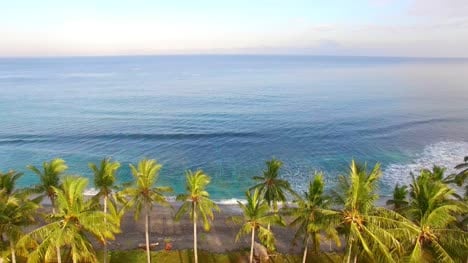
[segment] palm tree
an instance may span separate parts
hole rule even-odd
[[[121,164],[117,162],[112,162],[110,158],[106,158],[101,161],[99,168],[96,164],[92,163],[89,164],[90,169],[94,172],[94,186],[99,190],[95,197],[99,199],[102,197],[103,199],[103,212],[107,215],[108,201],[109,198],[112,194],[114,189],[116,189],[115,183],[116,179],[115,175]],[[107,263],[107,245],[105,242],[104,245],[103,261]]]
[[[11,262],[16,263],[16,243],[23,234],[23,228],[34,223],[35,221],[34,215],[39,207],[38,203],[31,200],[26,192],[22,191],[15,191],[15,182],[22,174],[11,171],[4,174],[0,173],[0,237],[3,242],[4,235],[8,239],[10,247]]]
[[[349,263],[354,256],[354,263],[360,255],[370,261],[386,261],[391,262],[395,261],[392,252],[400,252],[402,247],[391,231],[395,229],[401,230],[400,222],[395,218],[399,216],[394,212],[383,208],[377,208],[373,205],[378,198],[377,190],[378,180],[381,175],[380,165],[376,164],[372,170],[368,173],[366,165],[359,165],[353,160],[350,166],[349,177],[339,176],[340,181],[338,187],[338,191],[334,191],[338,202],[341,204],[341,217],[342,225],[341,229],[345,232],[347,246],[345,250],[346,260]]]
[[[11,170],[5,173],[0,172],[0,188],[6,196],[7,195],[12,195],[16,190],[16,184],[17,180],[24,174],[14,171],[15,170]]]
[[[468,179],[468,156],[464,156],[464,162],[459,164],[455,166],[455,169],[460,170],[456,173],[448,176],[446,182],[455,184],[459,187],[462,187]],[[466,184],[465,187],[464,199],[468,201],[468,184]]]
[[[309,241],[312,240],[314,251],[317,255],[319,251],[320,245],[320,240],[325,232],[327,238],[334,240],[337,245],[340,246],[340,241],[335,226],[338,224],[337,219],[339,219],[337,212],[330,210],[330,198],[324,194],[324,181],[322,173],[317,173],[312,181],[310,181],[308,191],[304,193],[304,198],[299,198],[296,200],[297,206],[289,209],[289,214],[293,216],[293,220],[289,225],[297,228],[295,239],[301,236],[304,236],[304,246],[303,263],[306,263],[307,252]]]
[[[134,185],[124,190],[125,194],[130,198],[128,206],[135,207],[135,219],[138,219],[143,209],[145,213],[145,234],[146,244],[147,262],[151,263],[149,236],[149,215],[155,202],[164,205],[168,205],[166,197],[163,195],[166,193],[172,192],[172,188],[168,187],[155,186],[159,177],[159,170],[163,167],[154,160],[143,159],[138,163],[137,167],[130,165],[131,171],[135,179]]]
[[[399,186],[398,182],[395,186],[393,193],[393,198],[388,200],[387,200],[386,204],[389,205],[393,205],[393,210],[396,211],[400,211],[400,210],[408,205],[407,196],[408,192],[407,187],[406,185]]]
[[[244,235],[251,233],[250,263],[253,263],[253,251],[256,231],[260,239],[265,241],[265,243],[270,250],[274,250],[274,235],[267,227],[270,223],[284,226],[284,223],[279,215],[270,213],[270,209],[266,201],[261,197],[259,189],[255,189],[252,194],[251,191],[246,192],[246,205],[239,201],[238,203],[243,213],[243,217],[234,217],[232,218],[234,222],[243,224],[236,236],[236,242]]]
[[[254,176],[253,179],[259,183],[250,188],[251,189],[258,188],[266,201],[269,207],[276,211],[278,208],[278,202],[284,202],[287,200],[286,195],[287,192],[295,194],[288,181],[283,179],[279,178],[279,171],[283,164],[281,161],[273,158],[273,159],[266,161],[266,168],[263,172],[263,176]]]
[[[279,178],[279,171],[283,164],[280,160],[273,158],[273,159],[266,161],[266,168],[263,172],[263,176],[254,176],[252,180],[259,182],[248,190],[258,189],[270,208],[271,211],[277,213],[278,211],[278,202],[286,202],[287,198],[285,193],[289,193],[297,197],[297,195],[292,189],[289,182],[286,180]],[[268,225],[268,229],[270,229],[270,225]]]
[[[60,185],[60,177],[68,168],[68,167],[63,159],[56,158],[48,162],[44,162],[42,167],[42,171],[38,168],[32,165],[28,165],[27,168],[29,169],[39,176],[40,183],[33,188],[33,191],[48,197],[51,203],[52,207],[53,213],[55,213],[55,196],[56,198],[55,188],[58,188]]]
[[[175,215],[176,220],[179,220],[183,214],[188,213],[193,223],[194,241],[194,255],[195,263],[198,263],[197,246],[197,220],[201,220],[205,231],[209,231],[211,226],[210,221],[214,220],[213,210],[219,211],[219,207],[209,198],[209,194],[206,190],[206,186],[210,183],[210,177],[206,175],[203,171],[199,170],[194,173],[191,171],[186,172],[186,193],[177,196],[177,200],[184,202]]]
[[[59,158],[55,158],[49,162],[43,162],[42,171],[38,168],[32,165],[28,165],[27,168],[34,172],[40,178],[40,183],[33,188],[32,191],[41,194],[38,198],[48,197],[51,203],[52,209],[52,213],[55,214],[56,210],[55,202],[56,196],[55,189],[60,186],[60,177],[68,168],[64,160]],[[56,248],[57,257],[59,262],[61,261],[61,253],[59,247]]]
[[[50,223],[34,230],[19,240],[18,244],[22,247],[29,247],[33,244],[35,248],[28,256],[28,262],[43,262],[51,260],[56,252],[53,248],[65,246],[69,251],[72,262],[98,262],[96,255],[91,242],[89,236],[95,237],[98,241],[103,243],[110,239],[114,239],[114,234],[120,232],[118,225],[114,218],[101,211],[93,210],[94,205],[91,200],[85,200],[84,195],[84,191],[88,183],[87,178],[73,177],[65,177],[60,187],[54,189],[56,199],[57,213],[49,216]],[[57,257],[59,263],[61,262],[61,258]]]
[[[468,214],[467,204],[453,198],[454,190],[440,180],[434,180],[433,174],[422,171],[420,175],[416,178],[413,176],[410,193],[410,202],[406,212],[407,217],[411,220],[410,224],[407,228],[410,236],[405,239],[406,247],[412,247],[411,251],[408,256],[408,261],[413,262],[431,261],[438,262],[460,262],[465,261],[468,256],[468,233],[454,226],[457,217]]]

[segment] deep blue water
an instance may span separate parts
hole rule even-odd
[[[161,184],[172,185],[178,192],[183,190],[184,170],[202,168],[213,178],[211,192],[216,199],[240,198],[251,183],[250,178],[261,173],[265,160],[275,156],[284,162],[283,176],[289,179],[297,189],[302,189],[315,170],[323,170],[331,187],[337,175],[343,173],[352,157],[373,164],[381,161],[384,173],[381,188],[382,194],[388,194],[396,181],[408,181],[409,171],[437,163],[451,168],[468,154],[468,60],[439,59],[272,56],[156,56],[152,57],[123,57],[0,59],[0,170],[15,169],[26,173],[21,182],[23,186],[36,183],[38,179],[24,168],[28,164],[40,165],[44,161],[56,157],[63,157],[70,166],[70,173],[91,176],[87,164],[109,155],[123,164],[118,176],[120,181],[131,180],[128,165],[144,157],[155,158],[162,163]]]

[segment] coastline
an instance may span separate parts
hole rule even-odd
[[[178,250],[193,249],[193,225],[188,216],[182,217],[180,221],[175,221],[174,216],[182,202],[174,201],[170,201],[170,207],[166,207],[159,205],[154,205],[150,215],[150,243],[158,245],[153,246],[152,251],[157,251],[164,250],[165,240],[170,239],[172,243],[172,250]],[[199,249],[215,253],[222,253],[242,250],[250,247],[250,236],[243,237],[237,242],[235,242],[235,237],[241,226],[233,223],[229,217],[241,215],[241,210],[237,204],[218,204],[221,212],[215,212],[215,217],[212,223],[210,231],[206,232],[199,226],[198,236],[199,234],[198,245]],[[134,212],[130,209],[123,217],[121,221],[121,233],[117,234],[115,240],[109,241],[108,246],[109,250],[122,251],[142,249],[142,245],[145,243],[144,230],[144,218],[142,215],[138,220],[134,220]],[[303,252],[302,249],[301,240],[297,240],[297,246],[293,242],[295,232],[289,227],[272,227],[272,228],[275,235],[277,252],[284,254],[299,254]],[[340,251],[340,248],[333,244],[331,245],[326,241],[321,244],[321,251],[325,252]],[[93,239],[94,247],[98,250],[104,247]],[[50,204],[43,202],[45,212],[51,209]],[[285,223],[289,223],[288,218]]]

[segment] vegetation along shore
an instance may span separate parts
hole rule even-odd
[[[61,159],[54,159],[43,163],[42,167],[26,166],[39,177],[39,184],[26,188],[16,188],[16,182],[23,174],[12,170],[0,174],[0,221],[1,247],[0,262],[226,262],[467,262],[468,256],[468,156],[456,167],[457,173],[445,174],[445,168],[435,166],[411,175],[412,179],[409,185],[396,185],[392,196],[384,207],[377,206],[379,180],[381,176],[380,164],[368,167],[353,160],[332,191],[326,191],[323,173],[316,173],[308,183],[307,192],[297,194],[280,174],[282,162],[276,159],[267,161],[263,174],[253,177],[251,188],[246,189],[245,201],[239,202],[235,210],[232,206],[215,204],[207,190],[212,179],[201,170],[186,172],[186,191],[175,194],[171,188],[158,183],[161,166],[156,160],[144,159],[129,167],[135,180],[118,186],[115,175],[121,164],[107,157],[97,164],[90,163],[89,167],[94,175],[93,182],[84,177],[67,175],[67,163]],[[97,194],[88,199],[83,192],[92,184],[97,190]],[[170,201],[167,197],[177,195],[176,201]],[[43,205],[46,199],[51,205]]]

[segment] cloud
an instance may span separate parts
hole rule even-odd
[[[448,17],[452,18],[467,17],[468,15],[468,0],[413,0],[409,8],[409,14],[416,16],[442,17]]]

